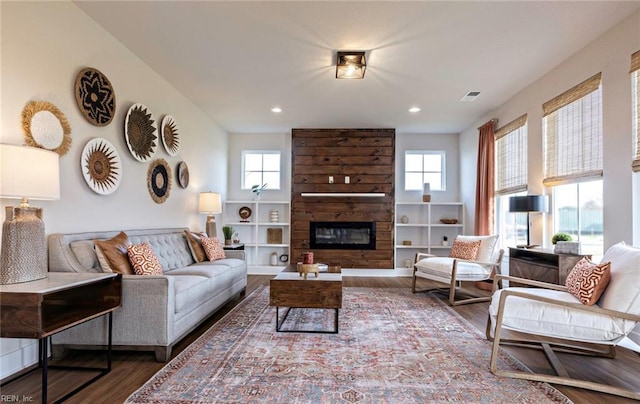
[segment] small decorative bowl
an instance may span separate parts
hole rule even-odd
[[[456,219],[448,219],[444,218],[446,219],[440,219],[440,222],[444,224],[455,224],[459,221]]]

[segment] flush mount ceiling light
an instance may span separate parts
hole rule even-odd
[[[421,111],[421,108],[417,107],[412,107],[407,110],[411,113],[417,113]]]
[[[337,52],[336,75],[336,79],[361,79],[364,77],[366,66],[365,51],[343,52]]]
[[[282,112],[282,108],[278,107],[275,107],[271,108],[271,110],[273,113],[280,113]]]

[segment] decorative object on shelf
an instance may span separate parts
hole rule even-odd
[[[404,260],[405,268],[411,268],[412,264],[412,260],[410,259],[406,259]]]
[[[287,254],[282,254],[279,256],[279,260],[284,263],[288,262],[289,258],[289,255]]]
[[[199,194],[199,213],[208,215],[205,226],[205,231],[209,237],[217,237],[217,229],[214,215],[222,213],[222,208],[221,197],[219,193],[211,192],[203,192]]]
[[[449,246],[448,236],[447,238],[447,236],[443,236],[442,245],[443,246]]]
[[[557,241],[554,248],[554,253],[559,254],[572,254],[576,255],[580,254],[580,243],[571,241]]]
[[[442,218],[444,219],[440,219],[440,222],[444,224],[457,224],[458,222],[458,220],[453,218],[452,219]]]
[[[509,198],[509,212],[527,212],[527,241],[526,245],[521,245],[517,247],[531,248],[536,246],[530,244],[530,212],[547,212],[548,208],[548,199],[546,195],[528,195],[524,196],[514,196]]]
[[[236,232],[233,233],[232,242],[234,244],[238,244],[240,243],[240,239],[238,233]]]
[[[431,200],[431,194],[430,183],[424,183],[423,188],[423,194],[422,198],[423,202],[430,202]]]
[[[65,154],[69,151],[72,142],[71,135],[71,128],[64,114],[52,103],[45,101],[29,101],[22,111],[22,124],[26,144],[30,146],[44,148],[56,152],[61,156]]]
[[[270,222],[275,223],[279,222],[279,211],[274,209],[270,211]]]
[[[85,68],[80,71],[76,77],[75,86],[75,97],[78,108],[87,121],[93,125],[98,126],[106,126],[111,122],[114,116],[116,107],[116,99],[114,91],[110,82],[106,76],[98,70],[93,68]]]
[[[412,241],[410,240],[403,240],[402,243],[402,245],[406,246],[410,246],[412,245]]]
[[[409,219],[408,216],[404,215],[402,215],[400,220],[401,220],[402,225],[403,224],[407,224],[409,223]]]
[[[136,102],[128,111],[125,121],[125,138],[127,146],[130,152],[135,159],[141,162],[145,162],[151,159],[155,153],[158,144],[156,124],[152,114],[146,106]]]
[[[232,243],[232,239],[234,232],[234,230],[232,226],[225,225],[222,229],[224,237],[224,241],[225,245],[231,245]]]
[[[314,260],[314,253],[312,252],[303,252],[303,264],[313,264]]]
[[[251,187],[251,191],[255,194],[255,200],[260,200],[260,197],[262,192],[269,185],[266,183],[262,185],[254,185]]]
[[[300,276],[303,276],[306,281],[307,278],[309,273],[313,273],[317,279],[319,273],[319,265],[317,264],[309,264],[301,263],[303,264],[298,263],[297,268]]]
[[[102,195],[107,195],[112,193],[119,187],[122,176],[122,165],[120,157],[116,149],[108,140],[101,138],[96,138],[89,141],[85,146],[82,152],[81,159],[81,170],[85,181],[90,188],[95,192]]]
[[[181,161],[177,166],[176,168],[177,176],[177,182],[179,187],[183,189],[187,189],[189,182],[189,172],[187,164],[185,161]]]
[[[160,130],[163,145],[165,149],[170,156],[175,156],[179,153],[180,145],[180,138],[178,129],[177,124],[174,118],[170,115],[166,115],[163,119],[161,123],[161,132]]]
[[[278,256],[276,252],[272,252],[270,256],[270,265],[273,266],[277,266],[278,264]]]
[[[0,198],[21,199],[20,207],[5,206],[5,219],[2,230],[2,247],[0,251],[0,285],[31,281],[47,277],[48,265],[44,222],[42,220],[42,208],[30,207],[27,198],[39,200],[58,200],[60,196],[59,163],[59,154],[45,149],[5,144],[0,144]]]
[[[246,206],[244,206],[240,208],[238,213],[241,219],[240,222],[249,222],[249,218],[250,218],[252,214],[252,210],[248,207]]]
[[[267,243],[270,244],[282,244],[282,228],[267,228]]]
[[[164,203],[169,197],[171,186],[171,169],[168,164],[164,159],[155,159],[150,165],[148,171],[147,185],[150,196],[158,204]]]

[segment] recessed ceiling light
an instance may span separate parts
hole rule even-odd
[[[282,112],[282,108],[278,107],[275,107],[271,108],[271,110],[273,113],[280,113]]]
[[[421,111],[421,108],[417,107],[410,107],[408,111],[412,113],[416,113]]]

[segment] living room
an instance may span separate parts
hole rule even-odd
[[[275,117],[269,110],[273,101],[266,94],[262,97],[265,110],[237,120],[245,129],[228,129],[209,115],[206,105],[201,105],[186,96],[169,76],[162,75],[145,59],[106,28],[109,23],[91,17],[91,7],[80,2],[1,2],[0,9],[2,33],[1,144],[25,144],[21,118],[25,105],[31,100],[45,100],[54,104],[63,112],[71,127],[71,149],[60,160],[60,200],[33,202],[43,208],[46,234],[154,228],[187,227],[194,230],[204,231],[205,216],[198,212],[199,192],[213,191],[221,194],[223,201],[247,201],[253,198],[251,191],[241,188],[242,152],[249,144],[251,150],[278,150],[282,157],[280,190],[266,190],[261,197],[265,201],[290,201],[292,196],[292,145],[291,130],[297,128],[340,128],[330,116],[312,126],[300,125],[286,117],[293,106],[283,105],[283,112]],[[524,69],[511,79],[527,83],[479,112],[470,104],[472,122],[453,133],[444,124],[440,129],[426,130],[410,126],[401,129],[394,123],[373,119],[353,127],[395,129],[395,202],[421,202],[422,190],[404,190],[404,160],[406,150],[446,150],[446,191],[432,191],[432,202],[459,202],[463,204],[464,234],[474,234],[478,145],[478,127],[493,119],[498,119],[497,128],[527,113],[528,147],[527,194],[549,194],[550,190],[544,186],[543,137],[543,104],[597,73],[602,73],[603,183],[603,249],[621,241],[634,245],[640,245],[640,175],[631,170],[633,139],[632,104],[630,74],[631,55],[640,50],[640,2],[614,2],[609,9],[612,22],[579,46],[562,55],[550,55],[558,64],[542,63],[546,71]],[[142,164],[130,155],[123,135],[127,109],[137,102],[149,107],[158,123],[165,114],[175,117],[179,125],[181,145],[179,156],[169,156],[159,144],[157,156],[166,159],[173,170],[181,160],[189,164],[189,185],[183,189],[174,184],[166,201],[157,204],[150,196],[147,185],[148,164]],[[116,109],[111,125],[100,127],[89,124],[76,106],[73,91],[76,74],[85,67],[95,67],[108,77],[116,94]],[[116,191],[107,195],[98,194],[88,187],[79,167],[84,146],[93,138],[105,138],[115,146],[121,156],[122,178]],[[37,362],[37,344],[32,340],[3,339],[0,345],[0,379],[5,379]],[[550,247],[553,232],[553,215],[532,214],[531,243]],[[324,61],[313,72],[311,89],[338,81],[348,85],[354,82],[334,80],[335,66]],[[360,273],[369,276],[403,277],[410,274],[401,268],[371,268]],[[377,73],[373,51],[369,56],[365,79],[385,79],[381,71]],[[264,111],[266,119],[289,129],[270,130],[256,122]],[[151,52],[164,53],[159,41],[141,44]],[[224,94],[230,105],[242,103],[243,94]],[[237,67],[249,76],[261,66],[257,64]],[[326,44],[316,45],[331,58],[341,46],[328,50]],[[367,108],[356,91],[352,99],[358,108]],[[410,75],[420,76],[427,66],[413,66]],[[227,213],[217,215],[219,237]],[[255,268],[254,274],[268,274],[268,265]],[[555,6],[561,12],[563,2],[548,2],[552,14]],[[220,109],[221,116],[233,117],[236,112]],[[2,207],[16,205],[14,200],[2,199]],[[455,101],[467,91],[486,89],[462,88]],[[198,69],[192,63],[185,61],[184,69]],[[145,21],[140,21],[136,29],[145,31]],[[217,92],[201,83],[204,92]],[[230,68],[228,60],[220,65]],[[475,64],[470,55],[467,64]]]

